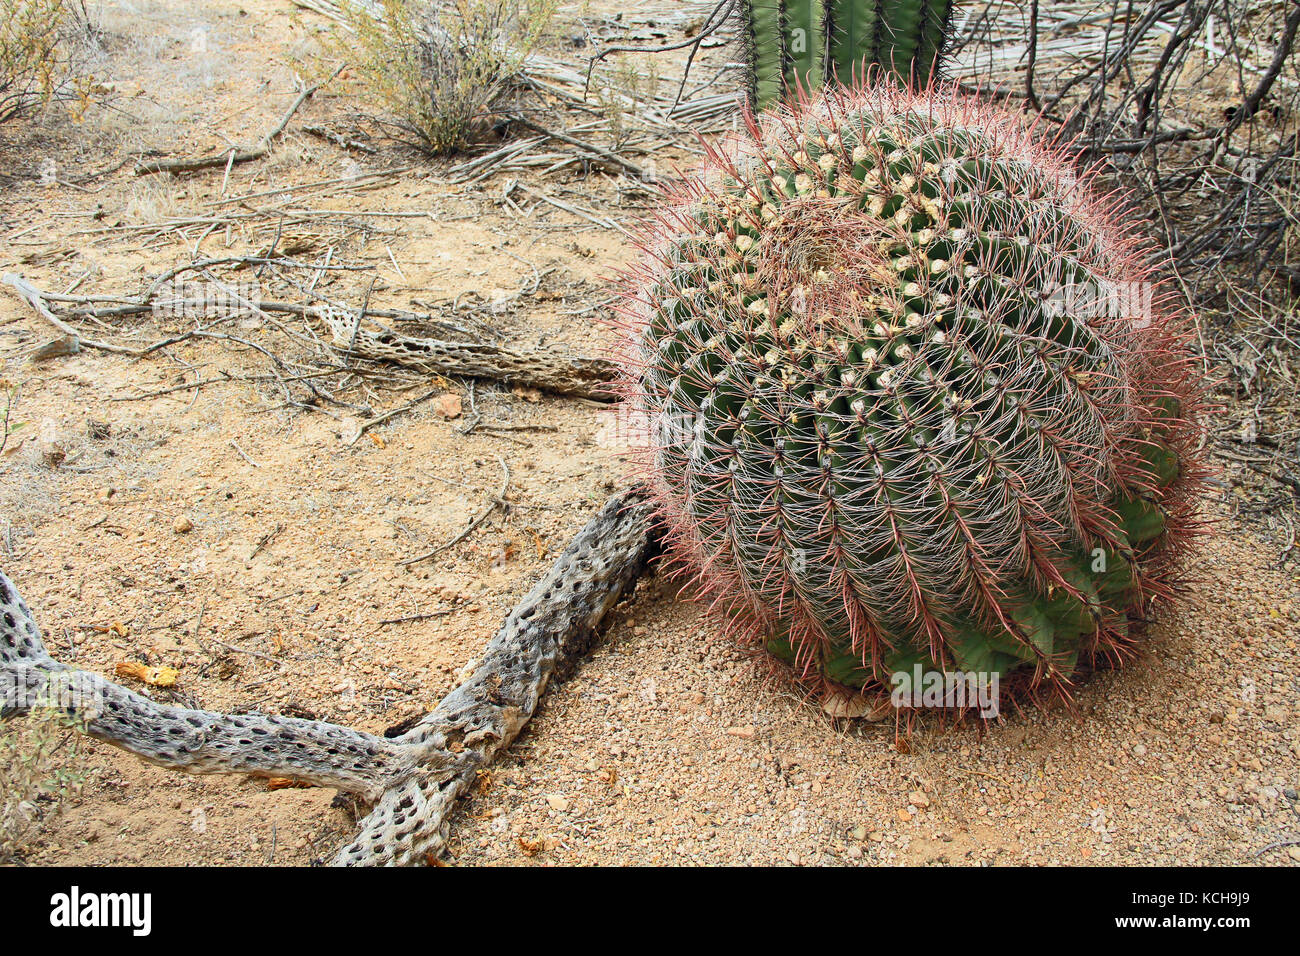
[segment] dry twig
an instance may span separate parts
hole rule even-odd
[[[232,148],[213,155],[194,158],[151,160],[138,163],[134,170],[136,176],[156,173],[183,173],[224,166],[228,172],[231,165],[259,160],[268,155],[274,143],[283,133],[292,118],[303,104],[324,85],[341,73],[346,64],[341,64],[328,79],[305,88],[300,92],[278,123],[261,138],[256,145],[243,150]]]

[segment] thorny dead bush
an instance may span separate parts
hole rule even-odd
[[[36,826],[59,813],[65,799],[79,793],[86,775],[75,767],[84,741],[73,720],[62,711],[42,708],[33,710],[23,717],[0,723],[0,863],[10,862],[21,853]]]
[[[76,49],[93,32],[83,0],[0,0],[0,125],[55,98],[76,100],[85,105],[95,82],[91,76],[77,76]]]
[[[1217,270],[1226,263],[1240,263],[1253,285],[1260,271],[1281,264],[1287,277],[1300,278],[1289,256],[1295,254],[1287,205],[1300,148],[1300,6],[1293,0],[1146,0],[1104,9],[1083,0],[1027,4],[990,0],[963,5],[952,47],[956,76],[990,94],[1020,99],[1084,159],[1113,172],[1114,181],[1146,209],[1163,245],[1152,261],[1163,264],[1166,249],[1197,295],[1212,298],[1220,285]]]
[[[345,7],[348,25],[356,35],[347,56],[357,67],[375,99],[398,117],[402,130],[413,135],[422,147],[438,155],[456,152],[492,125],[495,111],[524,59],[535,48],[554,11],[554,0],[453,0],[443,6],[417,0],[381,0],[382,19],[360,6]]]

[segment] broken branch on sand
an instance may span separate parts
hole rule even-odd
[[[208,156],[176,159],[148,160],[137,164],[134,169],[136,176],[157,173],[183,173],[212,168],[219,168],[261,159],[269,153],[275,141],[284,131],[292,118],[307,99],[342,72],[346,64],[342,64],[327,79],[303,89],[277,124],[252,147],[242,150],[235,147]]]
[[[58,317],[47,305],[44,294],[25,280],[22,276],[12,273],[6,273],[0,281],[12,287],[36,312],[43,319],[66,336],[76,340],[78,346],[119,354],[135,356],[140,354],[139,350],[82,337],[77,330]]]
[[[232,290],[230,297],[253,314],[281,313],[321,319],[332,332],[334,348],[349,358],[357,358],[463,378],[482,379],[537,389],[548,393],[607,402],[615,397],[610,383],[617,377],[617,365],[604,358],[566,356],[547,350],[516,350],[482,341],[463,341],[407,336],[379,325],[377,330],[360,326],[366,316],[433,320],[430,316],[368,309],[346,310],[330,306],[315,307],[275,301],[244,301]],[[80,346],[138,358],[193,337],[215,338],[214,334],[196,329],[181,332],[140,348],[82,338],[76,328],[54,313],[48,303],[54,299],[92,307],[75,314],[93,317],[152,313],[159,283],[154,283],[140,301],[118,297],[69,296],[42,292],[20,275],[8,273],[1,280],[14,289],[40,316],[66,336],[77,337]],[[93,307],[98,302],[110,303],[104,311]]]

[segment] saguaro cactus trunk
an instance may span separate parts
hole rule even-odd
[[[904,82],[917,87],[927,85],[943,49],[953,6],[951,0],[743,0],[744,32],[750,61],[749,94],[752,107],[762,110],[798,89],[815,90],[832,78],[847,83],[873,65],[891,72]]]

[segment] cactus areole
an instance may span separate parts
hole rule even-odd
[[[997,676],[1003,693],[1066,693],[1079,668],[1128,656],[1152,602],[1175,594],[1181,553],[1198,528],[1201,377],[1187,334],[1188,318],[1142,264],[1147,252],[1120,198],[1100,193],[1020,118],[938,86],[916,94],[889,84],[856,84],[756,118],[746,132],[711,150],[703,168],[670,197],[646,228],[644,260],[625,277],[628,407],[644,426],[644,463],[676,557],[697,579],[726,627],[792,664],[798,677],[831,689],[897,690],[921,671]]]

